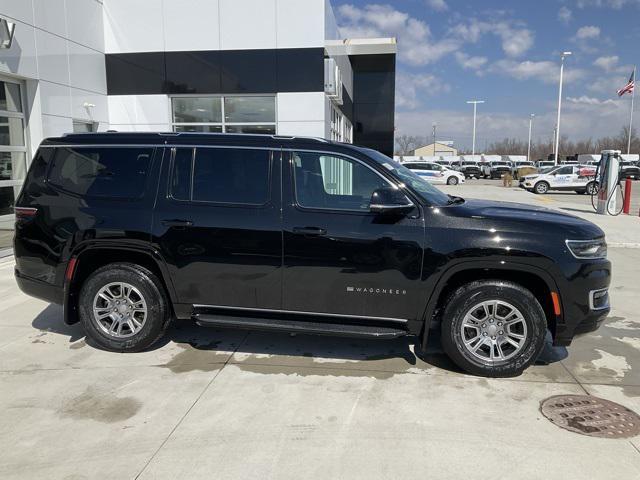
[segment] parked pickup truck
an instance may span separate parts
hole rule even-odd
[[[485,178],[497,179],[502,177],[505,174],[511,172],[511,164],[506,161],[491,161],[491,162],[484,164],[482,168],[482,173]]]
[[[457,365],[469,372],[487,376],[517,375],[534,362],[542,350],[549,331],[555,345],[569,345],[576,334],[597,330],[609,311],[610,264],[603,230],[588,221],[553,210],[446,195],[407,168],[375,150],[318,139],[256,135],[185,133],[88,133],[46,139],[37,150],[15,208],[15,277],[20,288],[29,295],[61,305],[60,322],[81,323],[91,345],[117,352],[137,352],[154,347],[171,323],[190,319],[203,326],[385,339],[414,336],[417,354],[423,353],[432,326],[437,325],[443,349]]]

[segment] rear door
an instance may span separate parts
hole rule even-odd
[[[232,147],[180,147],[169,149],[165,165],[153,223],[154,242],[167,262],[179,302],[184,304],[265,309],[278,309],[281,305],[282,240],[280,206],[280,153],[267,149]]]

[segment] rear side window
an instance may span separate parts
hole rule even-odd
[[[177,200],[230,204],[263,205],[269,201],[270,189],[270,154],[269,150],[230,148],[208,148],[184,149],[178,148],[175,153],[173,163],[171,181],[171,196]]]
[[[122,199],[133,199],[141,197],[144,191],[147,177],[150,171],[153,148],[123,147],[61,147],[56,149],[49,177],[49,183],[60,188],[72,193],[84,196],[117,198]]]

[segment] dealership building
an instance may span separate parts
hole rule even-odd
[[[13,204],[23,182],[30,158],[43,138],[81,131],[141,131],[218,132],[320,137],[372,147],[392,156],[393,150],[396,39],[366,38],[346,39],[341,36],[330,3],[325,0],[0,0],[0,251],[10,245]]]

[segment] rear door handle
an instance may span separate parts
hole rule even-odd
[[[193,222],[189,220],[175,219],[171,219],[167,220],[162,220],[162,224],[165,226],[172,227],[186,227],[193,226]]]
[[[293,227],[293,233],[298,235],[313,236],[323,236],[328,232],[324,229],[317,227]]]

